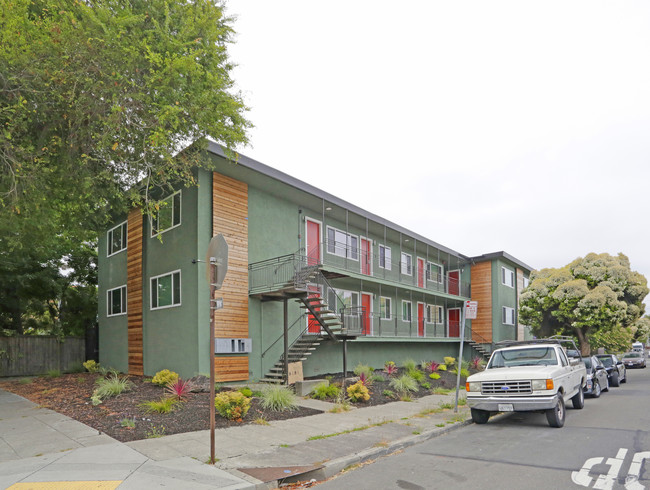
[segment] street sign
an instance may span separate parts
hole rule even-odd
[[[468,319],[472,320],[477,318],[477,314],[478,302],[476,301],[466,301],[465,304],[465,318]]]
[[[206,271],[208,283],[212,285],[217,289],[220,289],[228,269],[228,245],[222,234],[218,234],[211,239],[207,250],[205,262],[206,262]]]

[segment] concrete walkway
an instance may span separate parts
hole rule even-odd
[[[40,407],[22,397],[0,390],[0,488],[22,489],[57,488],[75,489],[90,488],[148,489],[159,487],[191,489],[226,488],[275,488],[279,479],[290,481],[328,478],[351,465],[382,456],[469,423],[469,410],[461,406],[457,414],[451,409],[440,409],[442,405],[454,405],[454,395],[433,395],[410,402],[395,402],[379,406],[353,409],[347,412],[331,413],[334,404],[307,399],[300,399],[301,405],[324,410],[322,414],[259,425],[254,424],[216,430],[216,456],[218,460],[214,466],[206,464],[210,455],[210,432],[206,430],[125,443],[121,443],[85,425],[52,411]]]

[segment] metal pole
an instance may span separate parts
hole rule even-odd
[[[344,337],[342,341],[343,347],[343,371],[342,390],[345,395],[346,392],[346,388],[347,366],[347,341],[345,337]]]
[[[465,315],[466,305],[464,301],[462,311],[462,320],[461,325],[460,338],[459,357],[457,363],[457,379],[456,386],[455,403],[454,412],[458,412],[458,405],[460,382],[460,377],[462,362],[463,349],[464,341],[465,321],[466,313]]]
[[[288,352],[289,348],[288,337],[288,299],[285,297],[283,301],[284,305],[284,325],[283,329],[284,335],[284,377],[285,385],[289,385],[288,372]]]
[[[209,306],[210,308],[210,391],[210,443],[211,447],[210,464],[215,464],[215,419],[216,415],[215,398],[215,324],[214,315],[215,311],[213,308],[215,289],[216,275],[216,258],[210,257],[210,296]]]

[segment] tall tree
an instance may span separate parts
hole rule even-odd
[[[590,351],[590,337],[594,337],[594,344],[610,343],[617,330],[630,337],[625,341],[631,341],[639,320],[646,310],[643,300],[649,292],[646,279],[642,274],[631,270],[629,260],[623,253],[615,257],[605,253],[601,254],[590,253],[583,258],[578,258],[561,269],[544,269],[532,273],[530,285],[522,294],[520,300],[520,321],[530,326],[535,334],[546,336],[556,334],[574,335],[578,338],[582,354],[587,355]]]

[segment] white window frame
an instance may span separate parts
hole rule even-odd
[[[126,284],[118,287],[109,289],[107,291],[107,302],[106,317],[112,317],[119,316],[127,314],[127,295]],[[120,290],[121,298],[121,311],[117,313],[111,311],[113,302],[112,299],[113,292]]]
[[[440,325],[444,323],[443,313],[444,313],[443,307],[440,305],[430,304],[426,304],[426,322],[430,324]],[[435,315],[433,318],[431,313],[435,311]]]
[[[412,255],[401,251],[400,270],[401,274],[411,276],[413,275],[413,268]],[[405,261],[405,258],[408,258],[408,261]]]
[[[385,320],[391,320],[392,318],[392,298],[390,297],[380,296],[380,319]],[[386,307],[382,308],[382,301],[387,302],[388,311],[386,311]],[[387,313],[387,316],[383,316],[383,315]]]
[[[411,322],[413,317],[412,312],[412,302],[408,300],[402,300],[402,321],[407,322]],[[405,318],[405,312],[406,314],[405,307],[407,304],[408,306],[408,313],[409,318]]]
[[[150,288],[150,310],[157,310],[177,307],[182,305],[182,287],[181,270],[179,269],[166,273],[151,277],[149,282]],[[157,296],[156,306],[154,307],[153,296],[158,293],[157,283],[159,279],[167,276],[171,276],[172,284],[171,286],[172,290],[172,302],[170,305],[160,306],[160,302]],[[179,294],[178,303],[174,303],[174,276],[178,273],[178,296]],[[154,279],[156,282],[156,286],[154,289],[153,283]]]
[[[511,307],[503,306],[502,309],[502,320],[504,325],[514,325],[515,323],[515,309]],[[507,321],[511,319],[511,322]]]
[[[331,226],[326,226],[327,240],[327,244],[326,249],[327,253],[352,260],[357,261],[359,260],[360,248],[359,236],[352,234]],[[333,244],[329,237],[331,229],[334,233],[334,237]],[[338,235],[342,235],[342,238],[344,238],[345,242],[338,241]],[[352,239],[356,240],[356,246],[352,246]],[[344,246],[342,251],[339,245]],[[329,250],[332,248],[333,251]]]
[[[110,257],[127,249],[127,240],[128,226],[127,221],[125,221],[107,231],[107,257]],[[113,251],[112,248],[112,242],[113,232],[120,227],[122,234],[121,248],[117,250]]]
[[[506,286],[507,287],[514,288],[515,286],[515,276],[514,271],[504,266],[502,266],[501,276],[502,280],[502,284]],[[510,279],[510,281],[507,280],[508,276]]]
[[[442,284],[444,279],[444,266],[435,262],[428,261],[426,265],[426,273],[428,282],[433,282],[438,284]],[[439,268],[440,274],[433,278],[433,274],[431,272],[431,266],[435,266]]]
[[[392,257],[391,248],[383,244],[379,244],[379,254],[378,267],[387,270],[391,270],[392,266]],[[383,266],[382,263],[382,249],[384,253],[383,258]]]
[[[524,276],[523,279],[523,287],[524,289],[528,287],[530,283],[530,279],[529,278]]]
[[[155,216],[151,216],[150,220],[151,232],[151,237],[155,237],[173,229],[181,225],[182,223],[182,193],[180,189],[161,201],[170,203],[168,204],[158,210]],[[161,230],[158,226],[160,212],[169,209],[171,213],[171,226]],[[179,194],[178,203],[178,212],[175,208],[175,196]],[[178,223],[174,223],[175,215],[178,215]]]

